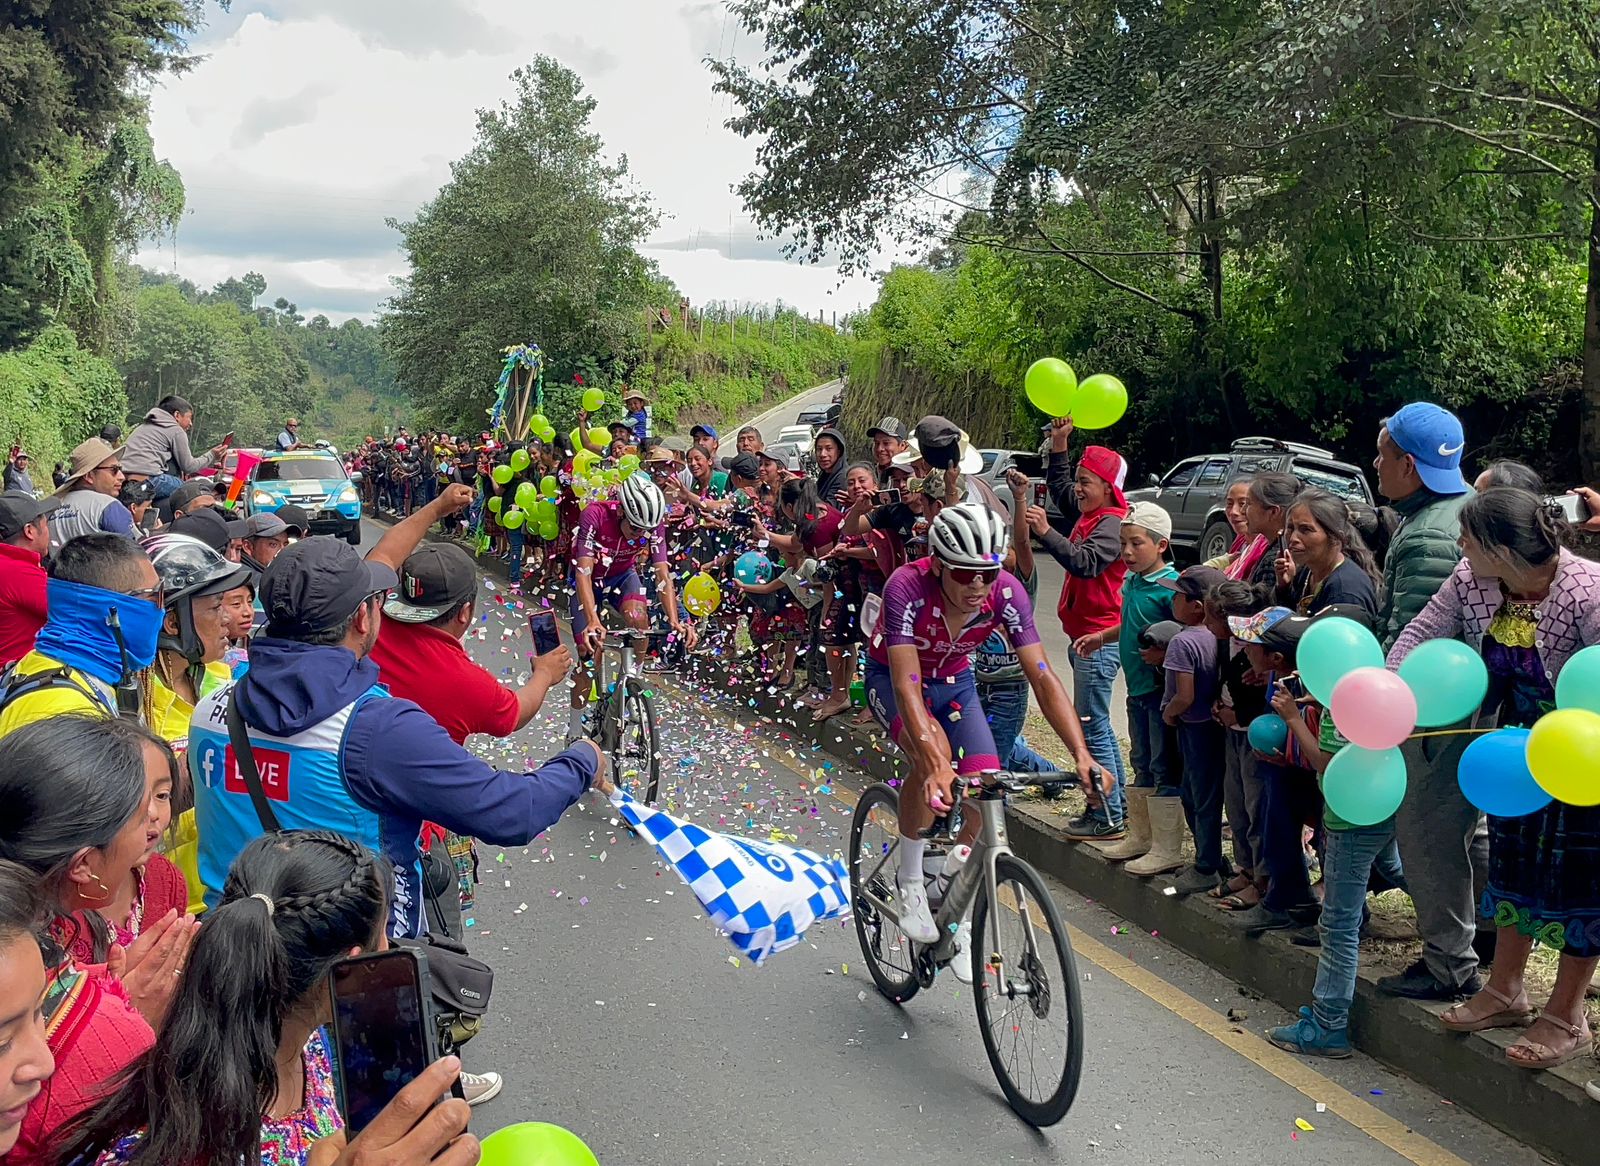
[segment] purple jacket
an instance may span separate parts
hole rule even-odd
[[[1557,573],[1548,597],[1536,606],[1536,650],[1552,685],[1568,658],[1584,647],[1600,643],[1600,565],[1561,549]],[[1505,599],[1498,580],[1477,578],[1464,558],[1420,613],[1404,629],[1387,656],[1387,666],[1394,670],[1416,646],[1429,639],[1458,638],[1479,650],[1485,632]]]

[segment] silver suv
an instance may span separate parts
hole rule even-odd
[[[1149,475],[1149,487],[1127,491],[1128,501],[1151,500],[1168,511],[1173,521],[1172,545],[1175,556],[1201,561],[1226,553],[1234,537],[1223,511],[1228,489],[1235,481],[1265,472],[1286,472],[1298,477],[1305,486],[1325,489],[1347,499],[1372,505],[1373,498],[1364,473],[1359,467],[1338,460],[1332,452],[1317,447],[1265,437],[1245,437],[1234,441],[1229,451],[1191,457],[1179,462],[1163,476]]]

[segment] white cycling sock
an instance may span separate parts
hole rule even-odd
[[[924,881],[923,861],[926,844],[925,839],[913,839],[901,836],[899,841],[897,882],[904,886]]]
[[[573,736],[578,736],[582,734],[584,728],[583,721],[586,708],[582,706],[573,708],[569,707],[568,735]]]

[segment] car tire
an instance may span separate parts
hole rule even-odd
[[[359,524],[348,529],[344,534],[345,540],[352,546],[359,548],[362,540],[361,530]]]
[[[1227,553],[1234,537],[1233,529],[1225,519],[1217,519],[1207,525],[1197,547],[1197,562],[1203,563]]]

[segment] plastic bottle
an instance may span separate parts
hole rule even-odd
[[[930,904],[941,902],[971,854],[971,847],[967,845],[957,845],[944,855],[942,864],[937,874],[932,876],[928,889]]]

